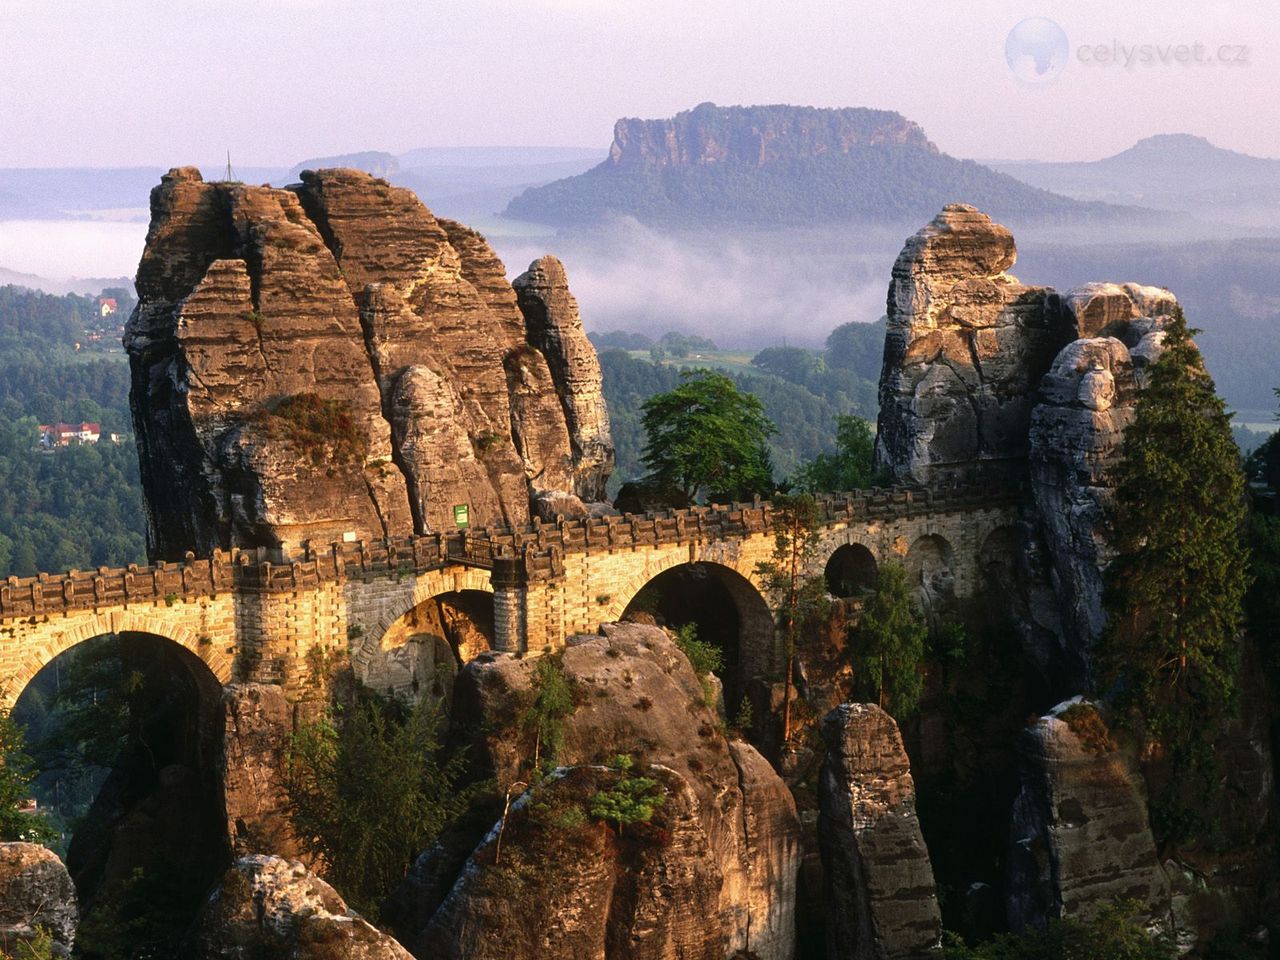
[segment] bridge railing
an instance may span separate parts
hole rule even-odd
[[[214,551],[212,558],[200,559],[189,553],[183,562],[82,571],[0,581],[0,621],[140,602],[174,602],[238,589],[268,592],[296,591],[347,578],[414,574],[458,564],[492,570],[498,560],[510,560],[528,576],[539,579],[561,575],[565,554],[742,537],[771,530],[774,507],[768,500],[674,509],[646,514],[538,521],[512,528],[468,530],[374,541],[344,542],[306,548],[301,558],[273,563],[262,550]],[[819,516],[824,524],[894,518],[1007,504],[1025,496],[1024,488],[987,486],[934,489],[885,488],[817,497]]]

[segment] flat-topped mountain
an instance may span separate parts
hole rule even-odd
[[[1083,203],[1033,187],[971,161],[957,159],[938,150],[921,127],[895,112],[860,108],[818,108],[784,105],[723,107],[707,102],[666,120],[619,119],[607,160],[582,174],[529,189],[511,201],[504,214],[512,218],[562,225],[588,224],[623,215],[658,224],[757,224],[904,223],[926,218],[946,203],[963,199],[1005,217],[1078,221],[1118,215],[1123,211]]]

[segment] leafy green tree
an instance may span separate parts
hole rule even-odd
[[[840,492],[864,489],[872,485],[873,479],[872,468],[875,438],[870,425],[861,418],[849,415],[839,415],[837,419],[837,448],[834,454],[822,453],[800,468],[793,481],[797,488],[812,492]]]
[[[793,685],[800,634],[806,629],[813,627],[825,617],[829,608],[825,576],[805,573],[812,568],[820,546],[821,526],[816,502],[810,494],[780,494],[774,497],[772,521],[775,543],[770,559],[758,565],[757,571],[776,612],[778,626],[782,636],[785,657],[783,711],[783,742],[789,742],[792,734],[792,711]]]
[[[655,395],[644,401],[643,421],[648,438],[642,458],[650,472],[645,481],[659,488],[676,491],[691,500],[704,493],[711,501],[732,501],[770,492],[773,486],[772,465],[766,442],[775,429],[765,415],[759,398],[739,391],[732,380],[722,374],[703,369],[683,373],[680,385],[670,392]]]
[[[1157,745],[1175,773],[1175,783],[1196,775],[1204,785],[1211,782],[1212,757],[1205,737],[1234,695],[1243,600],[1248,587],[1249,556],[1242,539],[1246,508],[1243,476],[1224,404],[1217,396],[1180,310],[1166,331],[1162,356],[1151,366],[1149,383],[1139,396],[1134,422],[1126,429],[1121,461],[1115,471],[1116,490],[1111,526],[1116,555],[1106,571],[1105,605],[1110,619],[1097,651],[1103,680],[1116,686],[1119,702]],[[1166,836],[1185,838],[1197,830],[1200,795],[1188,806],[1176,786],[1156,802],[1155,815]]]
[[[57,839],[57,834],[42,816],[21,810],[22,803],[32,796],[32,785],[36,772],[33,762],[26,749],[23,729],[11,717],[7,711],[0,711],[0,842],[23,841],[38,843],[47,843]]]
[[[875,591],[867,598],[855,627],[852,647],[855,679],[862,695],[873,699],[900,720],[916,712],[923,690],[924,675],[920,667],[925,657],[928,629],[915,608],[907,572],[901,564],[890,562],[881,567]]]
[[[440,711],[436,701],[425,698],[406,711],[401,704],[360,690],[347,704],[296,733],[291,743],[287,768],[291,811],[295,831],[307,851],[317,858],[325,875],[358,910],[376,918],[379,903],[405,875],[414,857],[431,844],[448,822],[464,810],[472,792],[458,788],[464,770],[461,756],[441,761],[439,735]]]

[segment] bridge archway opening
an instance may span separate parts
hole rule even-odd
[[[724,685],[726,707],[731,713],[746,691],[748,681],[753,677],[768,674],[775,664],[775,630],[773,617],[767,603],[752,583],[732,568],[711,562],[681,563],[656,575],[641,588],[626,606],[621,619],[650,623],[676,630],[690,624],[695,625],[699,640],[715,644],[722,652],[723,666],[718,674]]]
[[[1023,540],[1014,526],[1004,526],[996,529],[986,536],[979,551],[979,568],[982,580],[981,587],[995,596],[1005,596],[1013,592],[1018,572],[1018,562]]]
[[[32,792],[36,807],[62,835],[54,846],[66,861],[80,900],[81,923],[107,930],[130,930],[131,943],[153,945],[157,955],[178,955],[180,938],[230,857],[220,771],[223,730],[221,681],[200,657],[177,642],[151,633],[104,634],[75,644],[44,665],[19,693],[11,715],[26,728],[26,742],[39,772]]]
[[[479,590],[465,589],[439,594],[419,603],[393,623],[377,642],[376,648],[368,650],[359,678],[365,685],[380,692],[413,698],[428,696],[440,699],[446,709],[451,704],[454,679],[462,665],[494,646],[494,619],[493,594]]]
[[[933,626],[937,626],[939,621],[954,604],[956,595],[955,551],[946,539],[936,534],[927,534],[914,541],[909,549],[906,560],[906,566],[917,591],[917,596],[922,610]]]
[[[828,591],[832,596],[844,599],[857,597],[876,588],[879,577],[878,565],[870,549],[861,544],[846,544],[839,547],[832,555],[826,564],[825,577]]]

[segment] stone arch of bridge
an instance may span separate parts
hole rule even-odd
[[[361,682],[381,691],[414,695],[426,693],[448,699],[452,686],[452,677],[458,666],[494,645],[493,590],[487,570],[469,568],[451,571],[430,571],[418,577],[401,592],[379,604],[371,625],[364,624],[357,615],[351,622],[361,627],[351,652],[353,669]]]
[[[934,627],[939,624],[946,610],[951,607],[957,595],[958,561],[956,552],[950,541],[938,533],[927,533],[916,538],[909,547],[905,562],[911,582],[916,589],[921,608]]]
[[[201,635],[195,627],[183,621],[186,612],[184,603],[165,608],[139,607],[97,612],[34,624],[19,630],[17,636],[4,642],[20,644],[24,650],[17,668],[8,674],[0,691],[0,708],[11,709],[22,692],[41,670],[61,654],[90,639],[111,634],[146,634],[177,644],[203,663],[220,684],[225,685],[233,680],[234,652],[228,650],[225,641]]]
[[[631,578],[611,603],[609,619],[624,619],[644,589],[654,584],[661,590],[666,583],[682,577],[688,582],[703,584],[705,593],[715,592],[714,602],[729,602],[736,625],[736,644],[725,650],[726,668],[726,696],[737,699],[745,693],[746,684],[752,677],[768,675],[778,666],[778,646],[773,612],[756,583],[735,565],[701,558],[690,559],[687,553],[683,559],[675,558],[648,567],[644,573]],[[690,611],[689,620],[697,623],[700,610]],[[716,625],[727,630],[730,625],[721,621]]]
[[[1018,560],[1023,547],[1022,533],[1015,525],[1005,523],[986,531],[980,542],[978,561],[979,587],[1004,591],[1013,590],[1016,582]]]
[[[840,545],[829,555],[823,572],[828,592],[833,596],[839,598],[857,597],[865,591],[875,589],[879,579],[879,565],[873,551],[863,543],[853,542]]]

